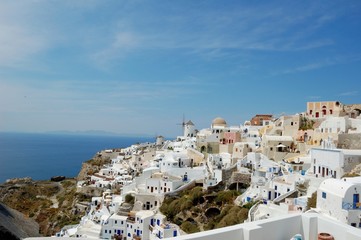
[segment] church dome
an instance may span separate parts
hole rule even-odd
[[[212,122],[212,127],[219,126],[225,126],[227,125],[226,121],[222,118],[220,117],[215,118]]]

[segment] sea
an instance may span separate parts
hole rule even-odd
[[[154,142],[155,138],[139,137],[132,137],[100,135],[64,134],[32,133],[0,133],[0,184],[11,178],[30,177],[35,180],[47,180],[54,176],[76,177],[80,171],[82,163],[92,158],[97,152],[105,149],[124,148],[128,147],[135,143]]]

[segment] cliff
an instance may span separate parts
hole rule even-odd
[[[66,179],[59,182],[45,181],[35,181],[30,178],[26,178],[12,179],[3,184],[0,184],[0,200],[1,206],[9,206],[0,208],[3,215],[0,215],[0,239],[16,239],[33,236],[39,236],[39,233],[45,236],[52,236],[66,225],[78,224],[81,217],[85,214],[87,203],[89,203],[92,196],[101,195],[101,190],[85,188],[80,192],[77,191],[76,184],[77,180],[89,180],[89,176],[98,171],[105,164],[109,163],[114,154],[106,154],[102,153],[95,156],[90,160],[84,163],[76,179]],[[24,222],[24,224],[13,224],[8,219],[19,215],[8,210],[8,207],[14,209],[26,219],[34,223],[38,224],[37,227],[32,227],[33,230],[32,235],[21,235],[20,233],[26,232],[17,226],[31,226]]]
[[[0,239],[14,240],[21,239],[29,237],[36,237],[40,236],[39,231],[39,225],[32,219],[26,218],[23,214],[0,203]]]

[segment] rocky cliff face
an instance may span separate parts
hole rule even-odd
[[[37,222],[32,219],[26,218],[23,214],[0,203],[0,239],[15,240],[30,237],[36,237],[40,236],[39,231],[39,226]]]
[[[40,225],[36,229],[37,233],[47,236],[53,235],[61,229],[65,225],[78,223],[81,217],[86,212],[77,208],[76,203],[83,201],[89,201],[88,197],[76,192],[76,181],[73,179],[67,179],[61,182],[41,181],[24,181],[20,180],[13,181],[0,185],[0,201],[8,206],[22,213],[27,218],[37,222]],[[9,232],[16,236],[13,232],[14,228],[7,228]],[[6,238],[0,238],[1,239],[8,239]]]
[[[87,161],[82,164],[82,167],[77,177],[77,180],[80,181],[85,180],[89,180],[91,175],[92,175],[97,172],[102,168],[104,164],[106,164],[110,163],[111,159],[111,157],[115,157],[117,156],[113,154],[102,153],[95,155],[93,158]]]
[[[76,179],[66,179],[60,182],[44,181],[34,181],[30,178],[22,178],[10,180],[3,184],[0,184],[0,203],[7,206],[0,209],[0,239],[17,239],[32,236],[39,236],[39,233],[45,236],[51,236],[62,229],[65,225],[78,224],[81,218],[85,213],[87,202],[90,202],[92,196],[97,196],[101,195],[101,190],[97,189],[85,188],[80,192],[76,190],[76,180],[88,180],[92,174],[98,171],[106,164],[110,162],[111,157],[118,153],[112,153],[108,154],[102,153],[95,156],[90,160],[84,163],[80,172]],[[6,209],[9,207],[16,210],[31,222],[38,224],[37,227],[31,227],[32,230],[31,235],[23,235],[24,231],[19,228],[19,226],[33,226],[29,223],[19,224],[19,221],[15,221],[15,224],[5,225],[9,220],[18,215]]]

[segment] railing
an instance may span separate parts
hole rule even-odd
[[[353,203],[346,202],[342,202],[342,209],[346,210],[359,209],[361,210],[361,202]]]

